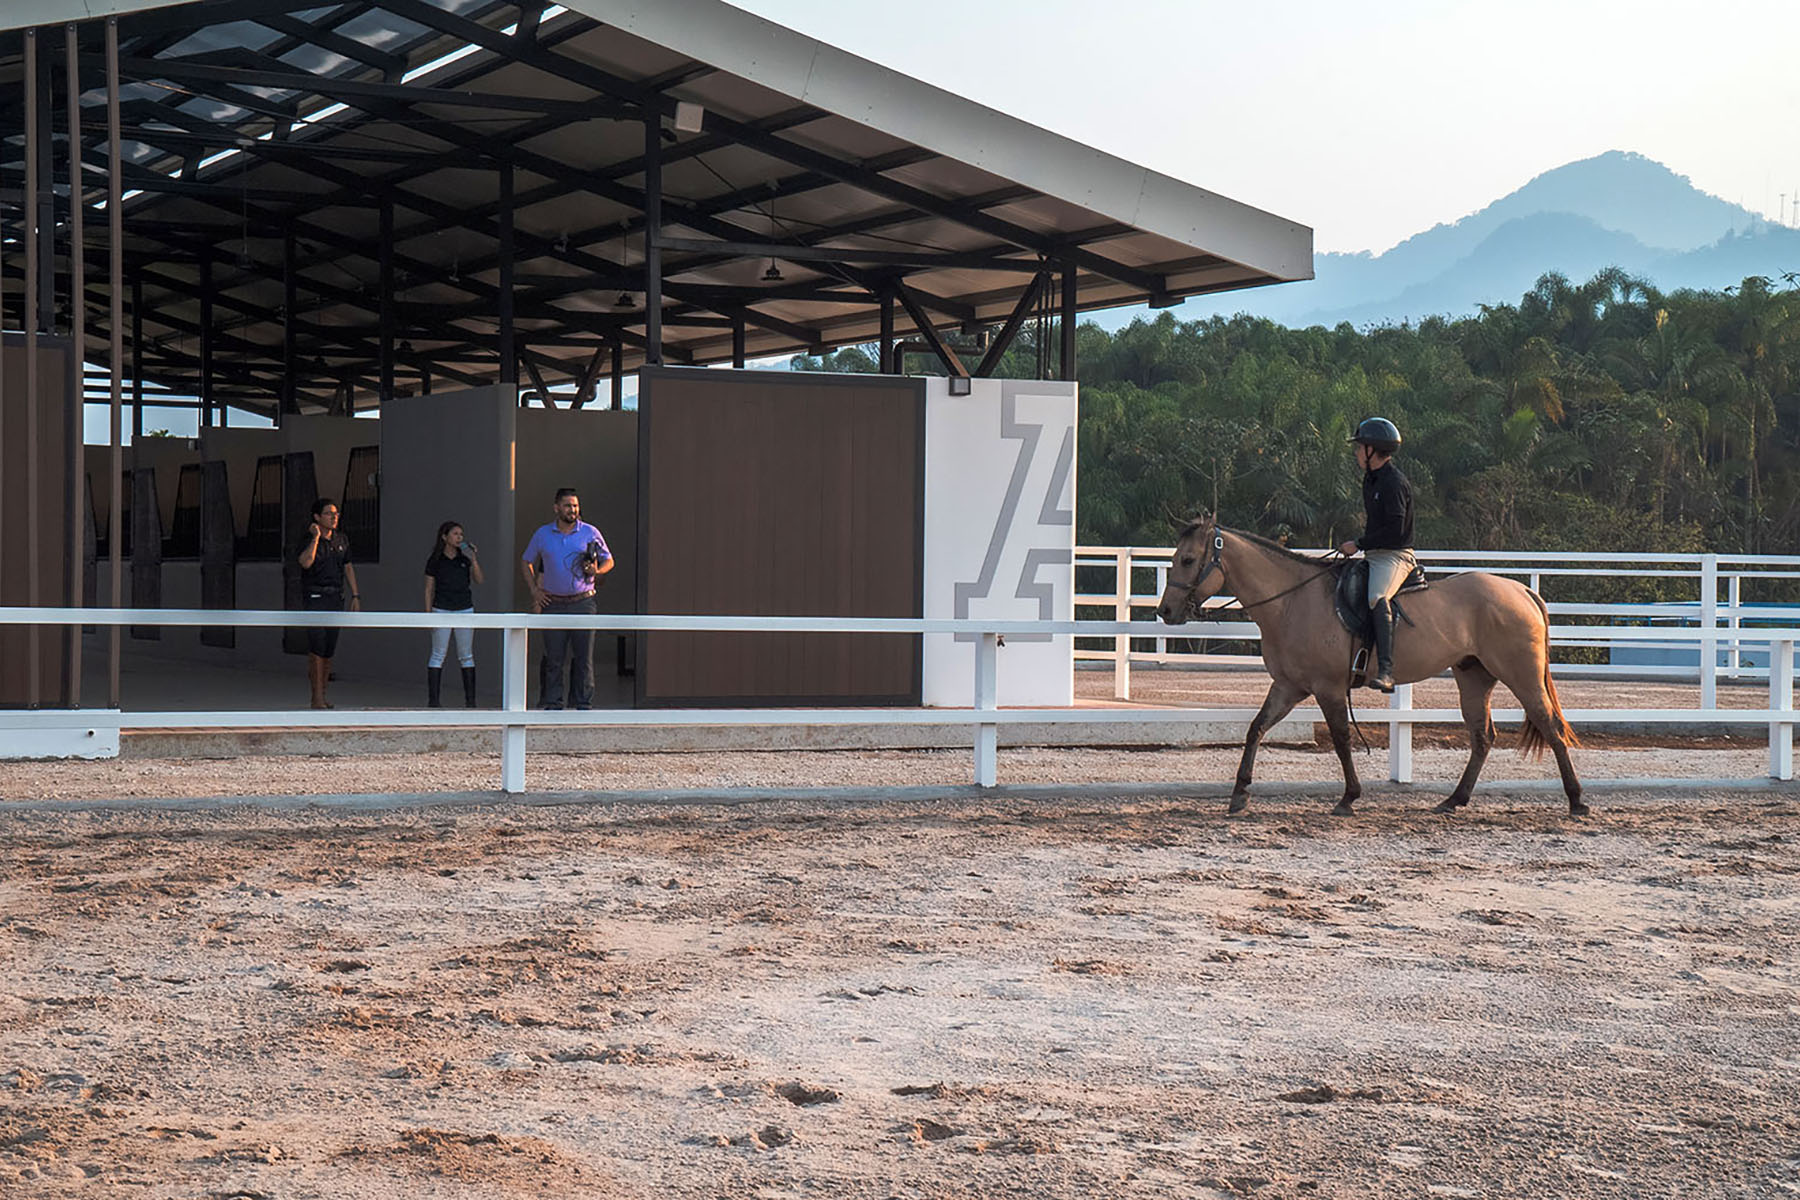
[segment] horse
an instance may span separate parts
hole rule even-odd
[[[1293,552],[1265,538],[1223,527],[1211,516],[1189,522],[1178,538],[1157,616],[1168,625],[1179,626],[1226,585],[1261,630],[1262,658],[1273,682],[1248,731],[1227,812],[1237,814],[1246,808],[1256,754],[1263,734],[1309,695],[1316,697],[1343,771],[1345,789],[1332,814],[1350,816],[1362,790],[1351,756],[1348,701],[1354,645],[1333,610],[1338,564]],[[1520,702],[1526,717],[1519,750],[1537,759],[1547,745],[1554,753],[1571,817],[1588,815],[1568,748],[1580,744],[1565,718],[1548,669],[1548,615],[1541,597],[1517,581],[1481,572],[1453,575],[1403,599],[1404,618],[1395,617],[1394,672],[1397,683],[1417,682],[1450,669],[1456,680],[1471,753],[1459,783],[1434,811],[1451,814],[1467,804],[1495,738],[1489,701],[1496,682],[1504,683]]]

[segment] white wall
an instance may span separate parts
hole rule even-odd
[[[1072,619],[1077,388],[1074,383],[974,380],[971,396],[949,396],[947,379],[933,378],[927,384],[925,511],[924,615],[928,618]],[[999,653],[998,698],[1000,705],[1065,706],[1073,703],[1073,643],[1071,637],[1012,636]],[[931,706],[967,707],[973,699],[973,641],[932,634],[923,640],[923,702]]]

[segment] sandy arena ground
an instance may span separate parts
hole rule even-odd
[[[1507,791],[1507,776],[1546,779],[1552,768],[1499,750],[1473,809],[1449,819],[1424,813],[1437,791],[1386,788],[1379,751],[1363,765],[1371,788],[1355,820],[1326,816],[1332,797],[1280,781],[1330,779],[1335,760],[1320,750],[1272,751],[1248,816],[1152,781],[1122,797],[966,796],[968,752],[534,757],[533,788],[743,786],[739,803],[643,805],[576,796],[528,806],[475,795],[433,804],[432,790],[482,788],[480,756],[5,765],[0,779],[0,1197],[400,1197],[1166,1197],[1767,1197],[1800,1192],[1800,1030],[1796,1007],[1800,791],[1711,788],[1698,778],[1756,774],[1762,746],[1713,748],[1632,746],[1581,751],[1589,776],[1694,775],[1693,789],[1597,790],[1592,820],[1567,821],[1559,794]],[[1228,780],[1236,751],[1012,751],[1001,758],[1010,779]],[[128,797],[321,793],[392,792],[361,807],[119,804]],[[1419,778],[1455,777],[1460,750],[1421,749]],[[758,801],[755,790],[829,785],[832,797]],[[854,789],[899,782],[928,790],[870,799]]]

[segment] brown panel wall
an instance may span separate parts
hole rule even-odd
[[[918,617],[921,610],[924,393],[920,382],[895,378],[669,369],[646,372],[640,390],[640,612],[677,614]],[[919,640],[907,635],[719,634],[649,634],[638,675],[639,703],[648,705],[781,703],[914,704],[919,700]]]
[[[72,380],[68,342],[62,338],[39,337],[37,344],[36,440],[28,438],[25,338],[14,332],[0,339],[0,370],[5,370],[4,407],[0,409],[0,563],[0,606],[30,605],[29,529],[36,524],[37,605],[58,608],[69,603],[64,567],[69,551],[66,525],[68,478],[66,419]],[[64,674],[66,628],[48,625],[33,627],[18,625],[0,627],[0,707],[66,705],[68,696]],[[29,692],[31,646],[36,645],[40,684],[35,699]],[[30,460],[36,459],[36,504],[28,488]]]

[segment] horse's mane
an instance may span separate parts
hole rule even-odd
[[[1264,536],[1243,530],[1230,527],[1223,527],[1228,531],[1267,550],[1299,563],[1316,566],[1323,560],[1288,548]],[[1197,519],[1190,522],[1181,532],[1180,538],[1184,538],[1201,528],[1212,524],[1208,519]]]

